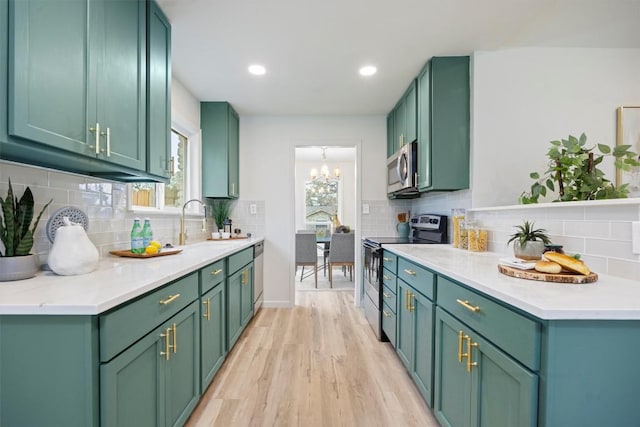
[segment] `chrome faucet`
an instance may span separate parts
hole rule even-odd
[[[184,224],[185,209],[188,204],[194,201],[200,203],[204,208],[205,220],[206,222],[206,204],[202,201],[198,199],[190,199],[183,204],[181,214],[180,224],[179,245],[184,245],[186,241],[187,235],[185,231]]]

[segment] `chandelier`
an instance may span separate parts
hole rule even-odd
[[[329,168],[326,161],[326,149],[329,147],[321,147],[322,151],[322,155],[323,163],[320,169],[320,174],[317,168],[312,168],[310,172],[311,179],[315,180],[323,177],[325,181],[329,181],[329,178],[332,177],[330,174]],[[336,179],[340,177],[341,173],[339,167],[335,167],[333,171],[333,175]]]

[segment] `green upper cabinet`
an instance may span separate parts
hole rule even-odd
[[[151,174],[164,178],[169,178],[170,162],[171,108],[171,27],[166,17],[155,2],[151,1],[148,3],[147,30],[147,171]]]
[[[387,117],[387,157],[389,157],[404,145],[417,139],[417,89],[416,82],[414,79],[394,108]]]
[[[201,102],[202,155],[202,197],[219,198],[239,198],[239,116],[228,102]]]
[[[417,110],[418,138],[418,187],[420,191],[435,191],[469,189],[470,88],[469,83],[469,56],[462,57],[433,57],[425,66],[417,78],[418,104]]]
[[[62,2],[24,1],[10,2],[9,87],[9,134],[137,170],[145,170],[146,84],[146,2],[137,0],[115,1],[87,0],[74,0]]]

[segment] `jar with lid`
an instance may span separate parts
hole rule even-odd
[[[468,220],[466,221],[461,221],[459,229],[459,237],[458,248],[467,250],[469,247],[469,229],[475,227],[475,221]]]
[[[486,252],[488,245],[488,235],[487,230],[482,228],[478,224],[473,224],[468,230],[468,250],[476,252]]]
[[[452,218],[453,228],[452,247],[456,248],[460,247],[460,232],[461,224],[464,220],[466,211],[463,209],[455,208],[457,209],[452,209]]]

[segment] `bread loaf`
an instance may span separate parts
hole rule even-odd
[[[567,255],[554,252],[547,252],[543,255],[546,260],[554,262],[560,265],[563,269],[584,275],[589,275],[590,271],[588,267],[582,262],[574,258]]]
[[[561,272],[562,268],[560,265],[554,262],[541,260],[535,263],[534,269],[539,272],[556,274]]]

